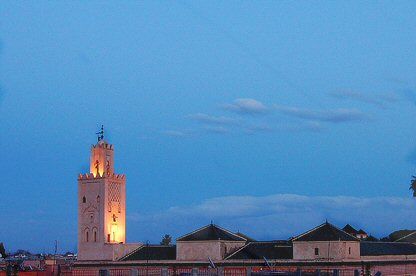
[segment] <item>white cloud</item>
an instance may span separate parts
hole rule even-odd
[[[129,225],[138,230],[141,236],[146,236],[151,239],[156,234],[170,233],[177,237],[208,223],[212,220],[216,223],[234,231],[240,230],[257,239],[282,239],[297,235],[321,223],[326,219],[342,228],[347,222],[379,237],[384,236],[395,230],[403,228],[416,228],[416,222],[410,219],[415,216],[416,202],[413,198],[387,197],[378,197],[320,196],[307,196],[292,194],[276,194],[267,196],[232,196],[212,198],[195,205],[176,206],[160,212],[149,214],[133,214],[128,217]],[[141,229],[142,225],[146,225],[146,229]]]
[[[224,109],[240,113],[241,114],[259,114],[267,112],[268,108],[262,103],[261,102],[254,99],[246,98],[239,98],[241,99],[236,99],[232,104],[228,104],[224,105],[223,106]]]
[[[223,116],[213,116],[206,114],[202,113],[198,113],[196,114],[188,115],[187,117],[195,121],[206,124],[223,125],[229,125],[236,124],[237,122],[237,120],[235,119]]]
[[[335,123],[339,123],[353,121],[362,121],[368,119],[366,115],[362,112],[356,109],[347,109],[343,108],[339,109],[323,110],[315,110],[303,108],[275,105],[276,110],[288,116],[296,117],[297,118],[315,121],[321,121]]]

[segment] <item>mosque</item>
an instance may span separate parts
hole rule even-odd
[[[90,164],[90,172],[78,175],[78,258],[71,275],[167,275],[278,275],[321,275],[363,275],[367,273],[382,275],[416,275],[416,244],[408,242],[384,242],[368,239],[361,231],[353,232],[350,224],[341,229],[327,222],[287,240],[257,241],[241,233],[234,232],[214,224],[210,224],[177,238],[175,245],[153,245],[137,243],[126,243],[126,176],[114,172],[114,147],[104,140],[104,130],[100,130],[97,143],[91,147]]]

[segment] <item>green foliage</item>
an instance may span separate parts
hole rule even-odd
[[[172,238],[169,234],[165,234],[160,243],[162,245],[170,245],[172,240]]]
[[[1,241],[0,246],[0,253],[2,258],[3,256],[3,258],[7,257],[7,256],[4,245]]]
[[[411,182],[409,190],[412,190],[413,194],[413,197],[416,197],[416,176],[412,176]]]

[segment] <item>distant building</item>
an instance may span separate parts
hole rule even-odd
[[[90,172],[78,177],[78,259],[72,270],[72,275],[155,275],[200,275],[212,275],[247,275],[251,272],[267,270],[280,271],[331,271],[332,275],[340,275],[339,270],[347,271],[345,275],[358,275],[364,271],[374,273],[378,272],[399,275],[416,275],[416,245],[405,241],[414,235],[413,231],[399,237],[403,242],[379,242],[376,238],[369,236],[363,229],[357,230],[348,224],[342,230],[328,221],[304,233],[287,240],[265,241],[257,241],[241,233],[237,233],[211,223],[176,239],[176,245],[126,244],[126,195],[125,191],[126,179],[124,175],[115,174],[113,161],[114,150],[113,146],[100,137],[98,143],[91,148]]]
[[[307,232],[292,239],[293,247],[293,258],[296,260],[355,260],[360,259],[360,243],[359,239],[351,235],[327,222]]]
[[[368,238],[369,237],[367,233],[365,231],[361,229],[357,230],[354,228],[349,224],[347,224],[342,230],[355,237],[359,239],[364,240]],[[371,238],[374,239],[374,237]]]

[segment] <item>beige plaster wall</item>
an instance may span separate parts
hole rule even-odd
[[[225,255],[235,251],[245,245],[245,242],[219,241],[177,241],[177,260],[198,261],[207,261],[209,257],[214,261],[223,260]]]
[[[177,260],[201,261],[207,261],[209,257],[213,260],[221,260],[220,241],[177,241]]]
[[[360,258],[360,244],[358,241],[354,242],[334,241],[311,241],[307,242],[295,241],[293,243],[293,258],[296,260],[310,260],[319,259],[342,260],[352,260]],[[319,255],[315,255],[315,248],[319,248]],[[351,254],[349,254],[349,248],[351,248]]]

